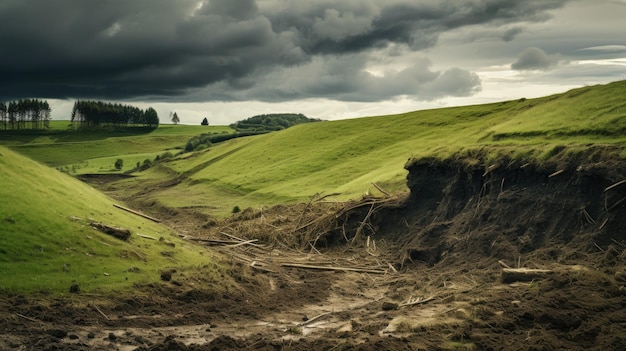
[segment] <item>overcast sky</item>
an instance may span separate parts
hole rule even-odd
[[[626,0],[187,0],[1,0],[0,5],[0,99],[41,98],[51,102],[54,119],[68,119],[74,99],[95,99],[156,108],[163,123],[169,123],[169,111],[176,111],[182,123],[197,124],[206,116],[212,125],[226,124],[258,114],[286,112],[302,113],[310,117],[329,120],[405,112],[429,108],[491,102],[563,92],[571,88],[626,79]]]

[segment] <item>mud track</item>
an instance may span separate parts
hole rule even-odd
[[[0,349],[35,350],[412,350],[617,350],[626,349],[626,232],[624,165],[610,162],[531,165],[505,160],[490,165],[472,160],[422,160],[408,164],[408,195],[370,197],[348,203],[335,203],[320,199],[304,204],[245,211],[221,222],[194,215],[192,209],[180,210],[168,220],[171,226],[223,259],[236,285],[220,290],[200,277],[183,272],[175,272],[170,281],[141,287],[120,297],[86,296],[51,298],[44,296],[3,296],[0,309]],[[546,270],[538,276],[523,276],[503,283],[502,274],[505,267]]]

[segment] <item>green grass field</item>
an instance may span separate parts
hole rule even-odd
[[[593,148],[601,149],[589,162],[603,162],[603,156],[626,159],[626,80],[605,85],[586,87],[543,98],[517,100],[481,105],[418,111],[402,114],[298,125],[279,132],[236,139],[214,145],[210,149],[181,155],[113,184],[111,189],[139,200],[174,208],[191,207],[214,216],[227,216],[235,206],[242,208],[306,201],[315,194],[341,193],[329,199],[352,199],[374,190],[373,182],[390,192],[406,191],[404,165],[409,159],[459,157],[480,159],[488,163],[504,156],[538,163]],[[0,148],[0,291],[41,291],[64,292],[76,281],[84,291],[121,289],[135,283],[159,280],[159,270],[174,266],[214,271],[215,266],[202,250],[178,239],[166,227],[112,207],[112,200],[76,179],[46,166],[70,169],[69,174],[121,172],[168,150],[178,151],[192,136],[208,132],[219,133],[231,131],[229,127],[164,125],[155,130],[111,133],[68,131],[67,121],[55,121],[47,132],[0,133],[0,144],[12,148]],[[91,221],[128,228],[134,233],[131,242],[124,242],[99,232],[88,226]],[[114,163],[119,157],[125,161],[122,170],[114,170]],[[144,239],[135,234],[166,238],[164,242]],[[175,186],[156,186],[173,179],[181,180]]]
[[[103,292],[119,290],[140,283],[154,282],[160,280],[160,271],[174,267],[185,269],[204,269],[208,275],[215,273],[216,267],[205,250],[181,240],[167,228],[159,224],[114,207],[112,200],[85,184],[69,176],[39,164],[4,147],[0,147],[0,241],[0,291],[11,292],[45,291],[55,293],[67,292],[72,284],[77,283],[83,292]],[[128,229],[132,232],[130,242],[123,241],[91,228],[91,221]],[[165,239],[161,241],[142,238],[136,234]]]
[[[288,202],[303,201],[317,193],[329,194],[339,192],[338,199],[355,198],[366,192],[375,192],[372,181],[390,192],[404,191],[406,172],[403,167],[409,158],[462,156],[494,159],[505,156],[541,163],[561,150],[577,151],[593,145],[612,145],[622,158],[626,157],[626,81],[606,85],[581,88],[566,93],[535,99],[522,99],[491,104],[419,111],[402,114],[299,125],[280,132],[222,143],[186,159],[169,162],[163,165],[178,174],[188,175],[190,179],[176,186],[151,193],[146,196],[170,207],[205,206],[210,214],[227,215],[233,206],[252,207]],[[147,171],[137,179],[127,182],[139,184],[143,177],[156,178]]]
[[[73,168],[77,174],[92,173],[106,173],[112,171],[116,159],[120,158],[124,160],[125,167],[122,171],[132,168],[138,159],[142,161],[146,158],[154,159],[155,156],[169,150],[175,153],[181,149],[191,137],[204,133],[229,133],[234,131],[228,126],[220,126],[161,125],[155,130],[138,128],[119,132],[97,131],[91,132],[85,131],[77,132],[69,129],[69,121],[52,121],[50,130],[41,132],[26,131],[18,132],[0,132],[0,145],[5,145],[22,154],[50,166]]]

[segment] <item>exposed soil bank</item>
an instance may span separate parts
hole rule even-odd
[[[178,212],[172,222],[179,229],[214,246],[208,250],[218,250],[233,260],[230,272],[240,287],[218,292],[208,281],[178,273],[160,284],[138,287],[136,292],[118,298],[22,296],[3,296],[0,308],[0,349],[33,350],[245,350],[474,350],[626,350],[626,184],[626,166],[621,160],[594,162],[583,161],[526,164],[505,159],[487,164],[476,159],[418,160],[407,164],[409,193],[406,197],[368,198],[345,204],[319,202],[243,212],[225,220],[207,222],[203,216],[194,222],[193,213]],[[501,273],[507,267],[546,270],[545,274],[503,283]],[[223,233],[243,239],[235,245]],[[288,262],[310,267],[304,269],[284,264]]]

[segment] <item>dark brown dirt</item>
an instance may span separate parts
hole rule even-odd
[[[161,212],[180,233],[193,233],[213,250],[225,257],[228,275],[237,283],[224,289],[198,277],[175,271],[170,280],[146,286],[116,297],[76,295],[61,298],[38,295],[1,297],[0,302],[0,349],[31,350],[429,350],[626,350],[626,200],[626,184],[612,186],[626,178],[623,167],[611,162],[531,165],[504,160],[492,165],[469,159],[441,161],[423,160],[408,164],[410,195],[367,199],[340,204],[316,201],[306,204],[245,211],[220,222],[195,215],[190,209]],[[547,269],[552,272],[531,280],[502,283],[501,274],[503,266]],[[233,239],[220,232],[257,242],[232,246],[216,243]]]

